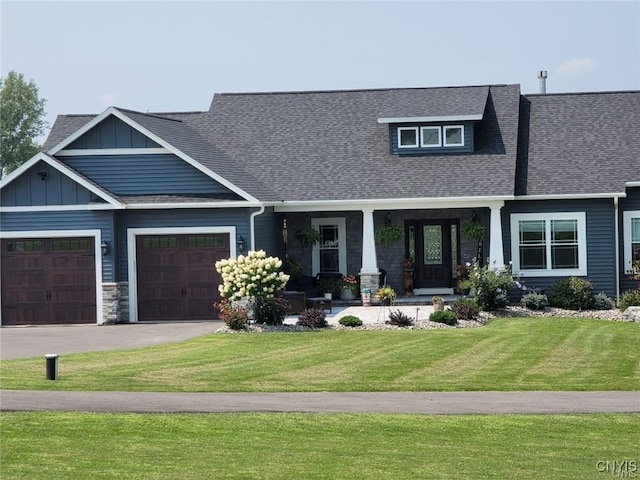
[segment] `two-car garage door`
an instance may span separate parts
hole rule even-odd
[[[70,238],[33,238],[3,239],[1,243],[2,253],[1,257],[2,325],[96,323],[96,282],[94,237],[72,237]]]

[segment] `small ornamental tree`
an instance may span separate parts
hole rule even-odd
[[[259,251],[249,251],[246,257],[241,255],[236,259],[232,258],[217,261],[215,265],[216,271],[221,274],[223,282],[218,288],[221,296],[231,302],[245,299],[249,299],[259,306],[265,299],[270,298],[283,289],[290,277],[281,271],[282,261],[276,257],[267,257],[264,251]],[[258,313],[260,308],[256,308],[254,313]]]

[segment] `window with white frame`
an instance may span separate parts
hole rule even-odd
[[[398,127],[398,146],[401,148],[415,148],[419,146],[418,137],[418,127]]]
[[[623,213],[623,226],[624,248],[624,269],[626,274],[638,273],[636,270],[637,266],[640,261],[640,211],[628,211]]]
[[[445,126],[431,125],[433,126],[397,127],[398,145],[399,148],[424,148],[464,146],[464,125],[455,125]]]
[[[587,275],[586,254],[586,216],[584,212],[567,212],[565,213],[549,213],[511,214],[511,237],[513,270],[532,276],[552,276]]]
[[[434,147],[438,147],[442,146],[441,131],[440,127],[436,126],[426,126],[421,128],[421,147],[425,147],[429,148]]]
[[[444,146],[464,146],[464,127],[461,125],[457,125],[455,126],[444,126]]]
[[[346,223],[345,218],[313,218],[311,224],[320,232],[321,238],[319,242],[314,245],[312,255],[312,268],[314,275],[320,272],[338,272],[346,274]]]

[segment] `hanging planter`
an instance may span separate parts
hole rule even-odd
[[[311,227],[307,226],[300,229],[296,231],[296,238],[301,242],[302,246],[306,248],[313,246],[321,240],[321,236],[320,231]]]
[[[375,235],[375,242],[380,245],[387,246],[393,245],[399,241],[403,238],[403,232],[402,228],[396,225],[390,224],[385,224],[375,228],[374,237]]]
[[[461,232],[465,237],[469,238],[478,242],[482,241],[485,237],[486,233],[486,226],[476,220],[469,220],[463,224],[461,228]]]

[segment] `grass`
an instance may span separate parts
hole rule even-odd
[[[362,414],[227,414],[205,415],[48,413],[4,413],[2,417],[3,433],[1,443],[2,456],[1,477],[9,479],[203,479],[378,479],[457,478],[464,479],[497,478],[527,479],[604,478],[612,476],[597,470],[597,461],[637,460],[640,414],[563,415],[438,416]]]
[[[125,351],[61,355],[59,367],[59,378],[56,382],[44,380],[45,366],[42,358],[0,361],[1,386],[5,389],[219,392],[370,391],[573,390],[640,390],[640,328],[639,324],[585,319],[525,319],[497,319],[482,328],[417,331],[322,331],[298,333],[238,334],[231,335],[214,334],[175,344]]]

